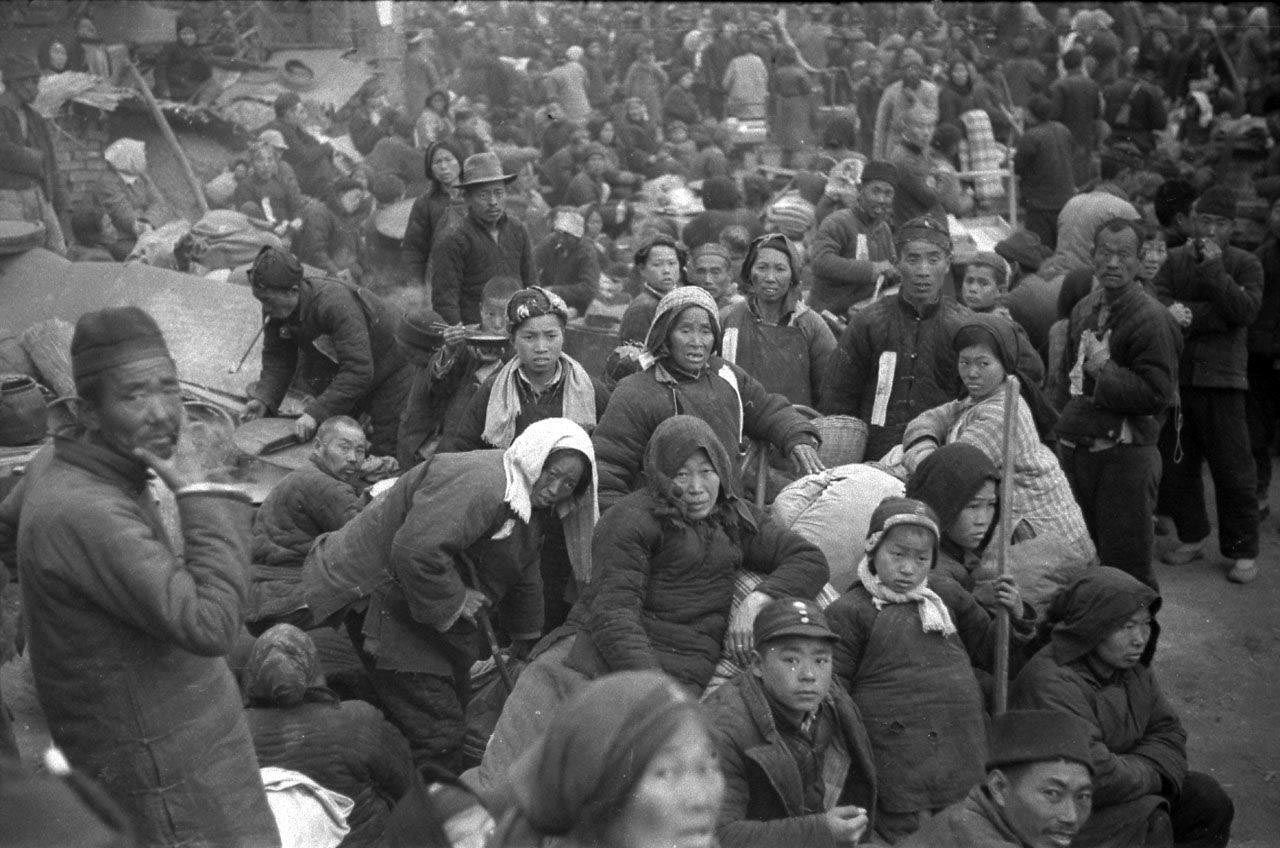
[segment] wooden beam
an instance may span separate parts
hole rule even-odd
[[[192,191],[196,204],[201,216],[208,213],[209,207],[202,186],[178,140],[155,98],[138,69],[131,61],[125,60],[125,65],[132,76],[142,97],[166,142],[177,158],[182,171]]]

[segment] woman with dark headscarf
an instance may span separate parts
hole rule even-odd
[[[199,42],[198,24],[194,18],[186,14],[176,17],[176,40],[166,46],[159,59],[156,76],[156,95],[176,101],[201,104],[212,101],[216,96],[218,89],[206,49]]]
[[[1017,709],[1045,709],[1081,717],[1094,727],[1092,742],[1094,788],[1092,813],[1084,827],[1072,840],[1072,846],[1192,845],[1227,846],[1234,812],[1231,800],[1212,776],[1188,770],[1186,731],[1160,688],[1151,666],[1160,630],[1155,618],[1162,600],[1154,590],[1117,568],[1099,567],[1060,593],[1049,607],[1043,627],[1049,639],[1020,672],[1010,688],[1010,707]]]
[[[974,593],[980,576],[992,577],[981,573],[982,556],[997,527],[999,473],[995,464],[978,448],[962,441],[941,446],[921,461],[907,482],[905,496],[921,501],[931,507],[937,515],[940,532],[936,572],[948,576],[970,593]],[[983,604],[991,610],[994,604]]]
[[[1076,577],[1079,570],[1095,560],[1096,553],[1082,515],[1056,457],[1042,440],[1056,422],[1056,414],[1044,399],[1036,383],[1015,371],[1018,343],[1011,323],[997,317],[979,317],[961,326],[954,339],[960,375],[969,396],[925,411],[908,423],[903,435],[904,463],[910,472],[942,444],[965,442],[979,448],[998,467],[1003,461],[1004,417],[1004,385],[1006,374],[1017,373],[1022,393],[1017,402],[1011,448],[1013,481],[1011,486],[1012,546],[1033,541],[1045,559],[1036,570],[1060,585]],[[1048,598],[1026,586],[1027,593],[1036,604]]]
[[[560,707],[541,741],[515,764],[508,777],[504,813],[489,844],[495,848],[670,848],[713,848],[723,785],[715,750],[697,703],[666,676],[649,670],[610,675],[592,683]]]
[[[314,643],[305,632],[289,624],[276,624],[256,639],[244,676],[246,716],[260,767],[282,767],[302,773],[324,787],[351,798],[356,803],[346,822],[351,830],[342,843],[343,848],[377,844],[388,815],[416,779],[407,741],[375,708],[362,700],[341,701],[325,684]]]
[[[769,393],[752,375],[719,357],[723,333],[715,301],[704,289],[684,285],[666,294],[659,303],[639,360],[641,370],[620,381],[592,437],[600,463],[602,505],[610,505],[641,485],[644,450],[659,423],[674,414],[690,414],[705,420],[735,461],[747,437],[768,442],[794,461],[801,474],[823,470],[816,449],[819,442],[815,428],[781,395]]]
[[[460,220],[465,209],[458,186],[463,156],[451,143],[436,140],[427,147],[424,157],[425,174],[430,184],[429,189],[415,200],[401,244],[401,258],[408,271],[410,285],[422,284],[428,294],[431,290],[428,274],[431,253],[435,238],[455,220]]]
[[[816,408],[820,401],[820,387],[830,358],[836,348],[836,338],[827,323],[800,299],[801,265],[791,241],[780,233],[756,239],[750,247],[741,269],[742,288],[748,299],[730,308],[724,316],[723,358],[737,364],[760,381],[766,390],[786,396],[791,402]]]

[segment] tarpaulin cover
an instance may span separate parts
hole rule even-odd
[[[261,360],[261,340],[253,341],[261,323],[261,309],[248,288],[136,263],[71,262],[42,248],[0,259],[0,335],[19,332],[30,325],[54,316],[74,323],[82,313],[110,306],[135,305],[147,310],[162,328],[183,382],[236,397],[243,397],[246,384],[257,377]],[[242,368],[230,374],[252,341],[254,346]]]
[[[244,70],[234,83],[221,92],[215,104],[215,110],[243,124],[247,130],[254,132],[262,125],[274,119],[274,112],[270,107],[277,96],[291,89],[282,84],[280,70],[289,60],[299,60],[314,72],[315,86],[296,92],[305,100],[340,108],[345,105],[374,73],[367,63],[355,58],[344,58],[342,49],[305,49],[301,50],[284,50],[272,53],[270,61],[273,67],[269,70]],[[234,106],[240,100],[253,101],[265,108],[249,110]]]

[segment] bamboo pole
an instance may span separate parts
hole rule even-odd
[[[202,186],[177,138],[141,74],[131,61],[126,60],[125,64],[136,84],[139,92],[151,113],[165,140],[176,156],[184,176],[188,183],[201,216],[208,214],[209,208]]]
[[[1012,530],[1011,490],[1013,474],[1012,450],[1019,394],[1018,378],[1010,374],[1006,379],[1004,389],[1004,426],[1002,440],[1002,462],[1000,470],[999,495],[1000,516],[999,520],[997,557],[998,577],[1005,577],[1008,573],[1008,552]],[[997,610],[997,630],[994,664],[993,714],[998,715],[1007,710],[1009,677],[1010,627],[1009,611],[1002,607]]]

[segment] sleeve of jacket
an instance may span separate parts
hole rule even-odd
[[[1163,790],[1172,793],[1180,790],[1188,769],[1186,749],[1187,735],[1178,717],[1168,703],[1151,670],[1145,667],[1139,674],[1139,679],[1148,689],[1147,693],[1151,700],[1151,713],[1142,738],[1127,754],[1144,757],[1154,763],[1164,782]]]
[[[335,237],[333,217],[325,205],[318,200],[312,199],[303,204],[301,216],[303,224],[297,235],[295,246],[296,255],[300,261],[322,269],[328,273],[335,274],[340,270],[330,255],[330,245]]]
[[[833,657],[834,673],[847,691],[854,691],[854,684],[874,622],[875,610],[868,605],[865,609],[847,593],[830,605],[825,612],[830,628],[839,638],[834,646]]]
[[[43,175],[44,161],[43,152],[38,148],[24,145],[17,114],[12,109],[0,107],[0,168],[39,179]]]
[[[568,266],[569,272],[565,275],[563,284],[549,286],[550,290],[562,297],[569,306],[584,314],[595,296],[600,273],[595,249],[584,241],[578,244],[571,255]],[[537,257],[537,265],[541,273],[545,273],[547,266],[546,257]]]
[[[640,473],[643,456],[650,436],[667,411],[654,409],[645,404],[639,381],[652,378],[642,375],[632,375],[621,382],[615,389],[592,435],[597,462],[600,508],[602,512],[633,490]]]
[[[291,166],[282,161],[279,166],[278,179],[283,188],[285,197],[290,208],[293,217],[301,217],[306,202],[306,199],[302,192],[296,175]]]
[[[940,446],[946,443],[948,432],[956,419],[960,405],[960,401],[951,401],[922,412],[906,424],[901,442],[904,448],[909,449],[920,442],[931,441]]]
[[[1173,401],[1177,387],[1177,369],[1181,346],[1181,337],[1175,331],[1171,321],[1161,320],[1136,329],[1142,336],[1135,340],[1133,355],[1128,365],[1121,365],[1113,358],[1106,362],[1096,376],[1093,397],[1095,402],[1104,408],[1123,415],[1153,415],[1162,413]],[[1074,348],[1069,348],[1064,367],[1069,369],[1074,361]],[[1079,336],[1073,333],[1078,342]]]
[[[874,364],[871,349],[870,328],[860,316],[856,316],[845,329],[829,362],[822,389],[822,399],[819,411],[826,415],[842,414],[856,416],[862,415],[868,381],[871,377],[871,369]]]
[[[519,225],[521,278],[525,287],[537,285],[538,279],[538,269],[534,260],[532,244],[527,230],[523,225]]]
[[[222,491],[180,491],[176,493],[184,553],[177,557],[132,510],[111,502],[94,504],[62,519],[50,531],[48,543],[67,549],[59,559],[78,559],[87,564],[59,575],[109,614],[157,638],[166,639],[182,649],[201,656],[225,656],[240,632],[249,558],[251,508],[245,496]]]
[[[1114,805],[1137,799],[1161,791],[1162,776],[1154,761],[1141,755],[1113,753],[1106,745],[1098,717],[1083,688],[1085,684],[1069,669],[1037,655],[1019,676],[1011,690],[1011,706],[1016,708],[1045,709],[1077,716],[1088,722],[1093,728],[1090,747],[1094,768],[1094,804],[1099,807]]]
[[[488,405],[493,388],[494,378],[490,377],[477,389],[468,402],[461,415],[447,421],[437,449],[438,453],[466,452],[486,448],[482,436],[485,428]]]
[[[842,212],[827,216],[819,226],[814,240],[812,252],[812,267],[815,274],[830,282],[834,282],[851,289],[855,301],[869,297],[874,289],[877,274],[872,261],[846,258],[845,254],[853,255],[855,251],[851,249],[850,240],[856,240],[857,233],[846,223],[847,215]]]
[[[520,578],[499,601],[500,617],[498,621],[510,639],[535,641],[541,637],[544,623],[544,600],[539,551],[531,551],[525,559]]]
[[[442,236],[430,248],[432,255],[432,305],[446,323],[457,324],[461,322],[460,304],[461,288],[466,269],[466,237],[461,228],[453,228]]]
[[[730,364],[737,377],[743,410],[743,436],[770,442],[788,455],[797,445],[808,444],[816,447],[820,443],[816,428],[782,395],[768,392],[760,382],[737,366]]]
[[[1232,251],[1233,258],[1239,257],[1239,262],[1234,274],[1227,271],[1222,258],[1200,263],[1197,270],[1201,284],[1199,288],[1207,295],[1207,300],[1227,328],[1251,325],[1256,318],[1261,304],[1263,280],[1261,265],[1253,255],[1240,250],[1238,254]],[[1189,328],[1191,334],[1205,332],[1196,320],[1201,317],[1196,309],[1192,308],[1193,320]]]
[[[592,583],[596,585],[584,624],[609,671],[660,669],[660,664],[642,622],[643,608],[648,589],[652,558],[659,541],[654,520],[632,502],[602,515],[593,536],[592,559],[595,564]]]
[[[127,194],[113,173],[107,173],[101,177],[95,185],[93,193],[98,203],[107,213],[113,225],[120,234],[127,238],[136,235],[137,219],[136,212]]]
[[[836,352],[837,344],[835,336],[827,322],[814,312],[808,311],[803,325],[809,342],[808,346],[810,358],[810,383],[813,407],[818,408],[822,405],[822,390],[828,369]]]
[[[430,206],[425,196],[420,196],[413,204],[404,236],[401,243],[401,263],[406,267],[410,281],[414,284],[424,284],[428,259],[431,251],[434,229],[430,214]]]
[[[353,713],[355,720],[348,754],[355,762],[354,770],[365,778],[379,796],[393,805],[405,795],[415,779],[413,763],[408,743],[403,734],[387,721],[376,708],[364,701],[344,701],[340,709]]]
[[[1026,331],[1021,325],[1011,318],[1005,318],[1013,328],[1017,344],[1017,370],[1035,384],[1039,385],[1043,383],[1045,375],[1045,365],[1039,353],[1035,348]]]
[[[948,576],[934,572],[929,578],[929,585],[944,600],[950,611],[959,636],[966,649],[975,668],[990,671],[994,668],[994,652],[998,637],[998,627],[996,618],[985,610],[971,595]],[[1010,642],[1025,642],[1030,634],[1031,620],[1014,618],[1010,616]]]
[[[326,482],[323,490],[315,493],[315,497],[307,499],[306,506],[316,526],[323,532],[329,532],[341,528],[359,512],[362,506],[362,496],[355,487],[335,479],[326,477]]]
[[[344,287],[320,294],[321,301],[316,304],[319,326],[322,332],[330,337],[338,356],[338,371],[322,394],[308,405],[307,412],[319,422],[332,416],[349,413],[360,398],[368,391],[375,371],[369,328],[364,313],[355,296]]]
[[[760,518],[758,528],[744,544],[743,570],[769,575],[756,588],[774,598],[795,597],[814,599],[830,578],[828,562],[821,550],[798,534],[771,518]]]
[[[298,357],[298,349],[296,343],[290,339],[283,338],[281,334],[282,322],[272,318],[267,324],[264,334],[261,374],[253,394],[254,399],[260,400],[270,411],[276,410],[283,399],[297,367]]]

